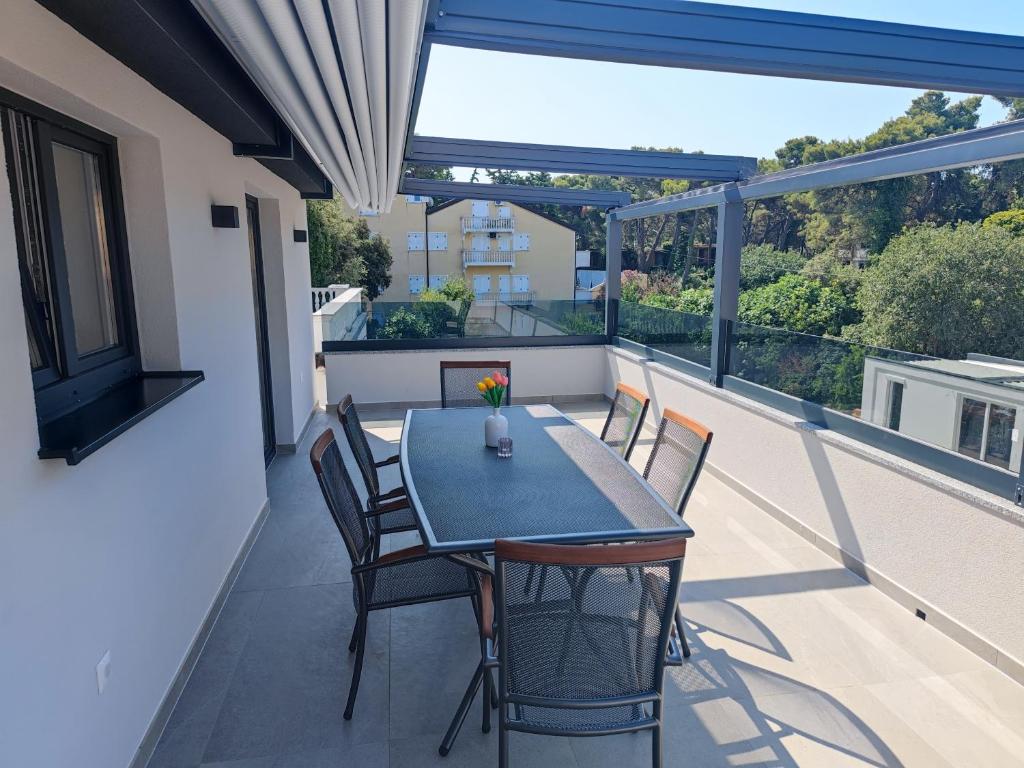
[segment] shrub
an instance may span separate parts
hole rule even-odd
[[[432,329],[426,320],[420,315],[402,306],[390,315],[377,335],[377,338],[388,339],[408,339],[429,338],[433,336]]]
[[[740,290],[749,290],[774,283],[785,275],[799,272],[808,260],[796,251],[781,251],[768,244],[745,246],[741,253],[740,272]]]

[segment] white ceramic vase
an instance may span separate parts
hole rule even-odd
[[[508,420],[500,411],[500,407],[493,408],[493,413],[486,418],[484,423],[485,445],[492,448],[497,448],[499,439],[508,436]]]

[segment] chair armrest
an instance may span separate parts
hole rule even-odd
[[[369,498],[369,503],[374,504],[393,499],[397,499],[406,496],[406,490],[404,486],[399,486],[387,492]]]
[[[477,575],[480,604],[480,626],[481,636],[492,642],[496,635],[496,624],[494,607],[493,570],[486,561],[460,554],[447,555],[452,560],[472,570]]]
[[[407,498],[402,498],[386,504],[376,505],[371,509],[367,510],[365,514],[366,517],[375,517],[384,514],[403,510],[409,508],[409,503]]]
[[[397,454],[381,461],[374,463],[375,468],[379,468],[398,463],[401,457]]]
[[[424,546],[420,544],[383,555],[373,562],[353,567],[351,572],[354,574],[362,573],[403,563],[411,562],[432,557],[426,550]]]

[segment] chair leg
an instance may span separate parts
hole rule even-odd
[[[353,627],[353,630],[348,648],[350,653],[356,650],[358,636],[360,625],[362,618],[361,614],[358,615]]]
[[[476,694],[480,687],[484,671],[482,660],[478,665],[456,713],[451,722],[438,751],[441,756],[447,756],[458,734],[471,706]]]
[[[661,768],[663,762],[662,739],[661,717],[662,713],[662,704],[660,699],[654,702],[653,710],[653,714],[657,724],[651,731],[652,737],[652,764],[653,768]]]
[[[493,680],[490,669],[484,670],[483,680],[482,713],[482,732],[486,734],[490,732],[491,728],[491,708]]]
[[[344,720],[350,720],[351,719],[360,680],[366,641],[367,619],[367,613],[361,613],[357,620],[358,632],[356,637],[357,643],[356,658],[346,708],[344,712]]]
[[[488,669],[487,673],[491,680],[490,684],[491,690],[491,709],[498,709],[499,705],[499,697],[496,684],[494,680],[492,671]]]
[[[536,566],[532,564],[529,567],[524,588],[524,594],[528,595],[531,589],[535,571]]]
[[[506,723],[504,722],[505,718],[501,717],[499,721],[499,768],[508,768],[509,760],[509,753],[508,730]]]

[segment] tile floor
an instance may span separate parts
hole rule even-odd
[[[690,626],[691,659],[685,666],[667,671],[665,765],[670,766],[924,766],[928,768],[1024,766],[1024,689],[878,592],[706,473],[691,498],[686,518],[697,534],[690,544],[683,575],[682,604]],[[319,415],[297,455],[277,457],[269,472],[271,511],[151,760],[148,768],[355,768],[496,765],[496,730],[482,735],[476,705],[449,757],[440,758],[436,748],[478,659],[474,617],[468,601],[409,607],[372,614],[365,666],[353,721],[341,719],[352,666],[346,647],[354,617],[347,557],[306,458],[311,442],[327,425],[341,431],[333,417]],[[512,766],[614,767],[650,765],[648,735],[572,739],[511,735]],[[400,435],[402,413],[377,413],[364,418],[379,458],[391,454]],[[563,408],[589,428],[599,431],[606,406],[598,402]],[[653,436],[643,435],[632,461],[641,468]],[[387,543],[396,548],[416,542],[416,534],[404,534]]]

